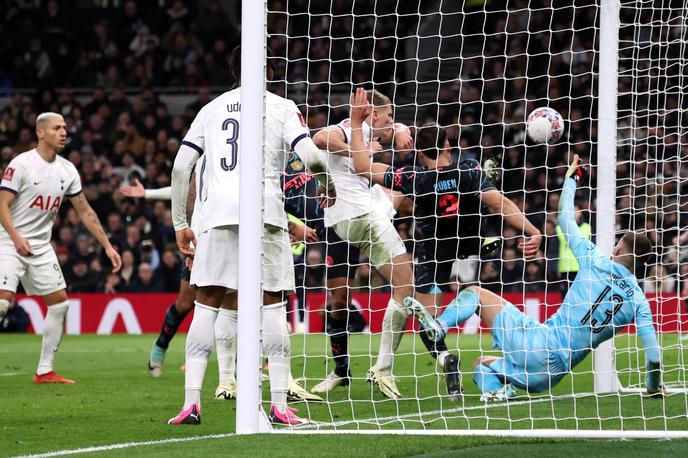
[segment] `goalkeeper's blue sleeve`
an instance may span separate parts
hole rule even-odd
[[[580,229],[575,219],[575,212],[574,201],[576,189],[576,181],[569,177],[565,182],[560,198],[558,220],[559,225],[565,237],[569,247],[579,263],[581,267],[590,265],[594,258],[606,258],[588,238],[583,233]]]
[[[661,352],[654,328],[650,306],[644,295],[641,302],[637,304],[636,311],[636,329],[644,349],[646,357],[646,367],[647,371],[646,382],[646,388],[651,391],[657,391],[661,382]]]

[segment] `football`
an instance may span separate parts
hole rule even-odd
[[[556,143],[562,136],[564,128],[564,122],[562,116],[554,109],[545,107],[535,108],[528,116],[527,121],[527,135],[533,142],[540,143]]]

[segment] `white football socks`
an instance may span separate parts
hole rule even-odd
[[[290,341],[286,318],[286,301],[263,306],[262,321],[263,353],[268,358],[271,401],[281,412],[285,411],[287,404],[288,381],[290,373]]]
[[[48,306],[46,316],[44,323],[42,343],[40,358],[36,374],[41,375],[52,372],[55,355],[58,349],[63,335],[65,319],[69,306],[69,301],[65,301],[60,303]]]
[[[408,315],[401,305],[394,299],[390,298],[383,318],[382,331],[378,356],[375,366],[383,373],[391,374],[393,365],[394,354],[399,346],[408,319]]]
[[[221,384],[230,380],[235,381],[236,357],[237,318],[238,312],[236,310],[220,309],[215,324],[215,339],[219,372],[219,380]]]
[[[4,299],[0,299],[0,321],[3,320],[9,310],[10,302]]]
[[[185,376],[185,395],[184,410],[193,404],[200,404],[200,396],[204,377],[208,362],[209,357],[212,352],[215,324],[218,314],[218,309],[202,304],[196,300],[194,314],[187,336],[185,351],[185,363],[186,367]]]

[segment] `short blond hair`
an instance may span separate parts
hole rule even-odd
[[[63,118],[61,114],[54,112],[45,112],[40,114],[39,114],[36,119],[36,127],[38,128],[42,128],[42,124],[43,124],[49,120],[56,117]]]
[[[367,90],[366,92],[369,100],[374,108],[382,107],[391,106],[392,103],[390,98],[377,90]]]

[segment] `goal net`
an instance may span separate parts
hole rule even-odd
[[[390,196],[370,185],[373,203],[396,214],[389,217],[394,236],[378,233],[370,222],[360,251],[332,241],[332,229],[322,229],[323,221],[309,220],[309,213],[297,217],[317,230],[320,241],[294,245],[297,293],[289,299],[292,378],[311,391],[334,373],[341,379],[332,390],[317,393],[324,401],[298,403],[299,414],[312,423],[291,429],[296,431],[460,432],[461,434],[666,437],[686,434],[686,242],[678,241],[686,224],[686,9],[682,2],[533,0],[453,2],[270,0],[267,3],[267,45],[275,71],[269,90],[296,102],[314,137],[329,126],[330,170],[355,172],[351,156],[335,156],[334,140],[351,142],[350,95],[358,87],[378,91],[392,101],[394,136],[374,128],[366,133],[373,163],[389,165],[397,171],[387,178],[398,195]],[[575,197],[577,226],[608,255],[615,241],[627,229],[646,233],[654,243],[654,258],[639,284],[646,290],[662,354],[665,396],[659,399],[645,397],[645,354],[633,326],[616,328],[608,351],[588,356],[555,386],[531,392],[518,388],[510,400],[484,400],[475,382],[474,360],[502,356],[491,333],[476,315],[448,331],[445,341],[448,354],[460,356],[463,396],[449,396],[446,385],[446,353],[434,359],[421,339],[419,322],[410,317],[406,326],[389,310],[406,266],[380,267],[380,254],[370,244],[399,238],[417,270],[425,262],[424,281],[437,286],[423,289],[439,306],[437,317],[459,290],[475,284],[491,291],[515,305],[532,321],[543,322],[558,309],[579,268],[556,221],[565,174],[574,153],[589,165],[589,178],[579,185]],[[428,165],[430,156],[417,153],[421,126],[434,122],[448,137],[452,166],[465,161],[479,162],[482,172],[544,235],[537,254],[526,261],[520,246],[526,226],[514,227],[509,218],[488,210],[485,202],[477,206],[474,219],[464,218],[463,195],[446,205],[459,221],[455,235],[434,233],[434,240],[427,241],[428,215],[437,216],[442,184],[435,182],[434,192],[422,191],[418,179],[398,171]],[[565,127],[561,141],[548,145],[534,143],[526,135],[526,117],[535,107],[551,107],[563,115]],[[378,384],[370,383],[369,368],[384,367],[398,338],[384,336],[391,329],[402,337],[390,365],[399,396],[384,396],[384,373],[372,374]],[[299,194],[294,190],[310,182],[298,159],[283,176],[287,200]],[[361,239],[360,213],[335,223],[340,238]],[[357,205],[345,199],[357,195],[340,186],[336,205]],[[371,123],[382,126],[384,111],[374,102]],[[416,149],[406,149],[402,139],[408,125]],[[523,351],[520,360],[534,363],[539,356]],[[263,383],[263,407],[268,411],[268,383]],[[316,201],[315,195],[304,196],[304,206]],[[417,180],[403,193],[403,180]],[[481,249],[496,236],[501,243]],[[461,239],[457,250],[447,239]]]

